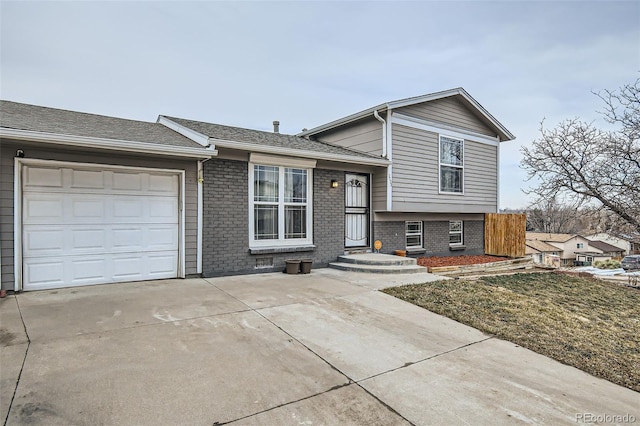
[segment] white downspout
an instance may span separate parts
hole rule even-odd
[[[383,134],[382,137],[382,157],[387,157],[387,131],[386,122],[379,114],[377,110],[374,110],[373,114],[376,119],[382,123]]]
[[[392,162],[391,149],[389,139],[390,141],[391,114],[391,110],[387,108],[388,114],[387,121],[384,120],[375,109],[373,114],[376,119],[382,123],[383,129],[383,143],[382,156]],[[392,211],[392,164],[389,164],[387,168],[387,186],[386,190],[387,198],[386,202],[387,206],[387,211]]]

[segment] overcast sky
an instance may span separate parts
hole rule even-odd
[[[563,119],[578,116],[605,126],[597,112],[603,104],[591,91],[617,88],[640,77],[640,1],[562,2],[517,1],[327,2],[91,2],[1,1],[0,98],[7,100],[154,122],[160,114],[270,131],[273,119],[281,121],[281,133],[295,133],[381,103],[457,87],[463,87],[518,138],[501,146],[501,207],[524,207],[529,201],[521,189],[530,185],[520,167],[520,147],[536,140],[541,119],[551,127]]]

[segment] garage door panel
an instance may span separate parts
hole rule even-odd
[[[179,175],[172,173],[109,169],[103,170],[89,166],[71,167],[24,166],[22,199],[23,205],[22,231],[23,241],[23,288],[29,290],[149,279],[172,278],[178,276],[179,254]]]
[[[144,207],[144,201],[140,199],[127,199],[122,198],[114,200],[112,209],[113,213],[113,219],[117,221],[128,218],[134,218],[138,220],[143,217]]]
[[[154,251],[170,250],[178,244],[178,232],[175,226],[167,225],[150,225],[148,229],[147,248]]]
[[[146,245],[144,242],[144,234],[143,229],[136,227],[130,228],[119,228],[113,229],[112,236],[113,234],[113,240],[112,249],[115,251],[131,251],[142,250]]]
[[[177,273],[177,253],[173,252],[166,252],[164,253],[151,253],[147,255],[146,263],[148,266],[148,275],[154,278],[168,278],[175,277]]]
[[[67,249],[73,254],[74,252],[87,253],[87,251],[101,251],[108,250],[109,243],[107,236],[107,229],[103,228],[97,228],[89,227],[77,228],[73,228],[67,229],[67,233],[71,234],[71,244],[67,244]]]
[[[86,285],[95,282],[110,282],[107,271],[107,259],[102,256],[93,256],[91,257],[83,257],[82,259],[72,258],[68,259],[71,271],[70,282],[75,285]]]
[[[36,289],[49,288],[54,288],[62,286],[65,284],[65,277],[64,273],[65,269],[64,260],[47,260],[25,259],[24,264],[23,271],[25,283],[29,284],[30,288]]]
[[[165,219],[169,220],[174,219],[175,221],[175,213],[178,207],[176,198],[162,197],[156,197],[154,198],[150,197],[147,205],[149,209],[149,219]]]
[[[55,224],[63,222],[64,203],[61,197],[31,194],[27,194],[24,199],[23,206],[25,216],[27,219],[23,223],[48,223]]]
[[[63,170],[58,168],[32,167],[27,165],[25,172],[25,188],[38,187],[57,187],[62,188],[63,184]]]
[[[178,180],[177,176],[164,175],[156,174],[150,174],[148,188],[150,192],[159,193],[170,195],[177,195],[179,189],[178,186]]]
[[[105,171],[74,170],[70,170],[71,178],[70,188],[75,189],[105,189]]]
[[[140,192],[143,188],[143,175],[136,173],[131,173],[113,172],[112,179],[113,190],[119,190]]]
[[[65,243],[64,230],[62,227],[53,228],[49,227],[41,228],[35,228],[25,230],[24,234],[25,238],[23,239],[24,251],[26,256],[40,255],[57,254],[63,252]]]
[[[97,196],[84,198],[76,195],[71,200],[71,213],[69,218],[74,224],[78,220],[86,219],[96,221],[96,219],[102,220],[105,215],[106,206],[105,200]],[[61,198],[65,196],[60,193]]]

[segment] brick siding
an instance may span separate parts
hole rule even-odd
[[[214,159],[204,163],[203,220],[203,273],[204,277],[265,272],[278,272],[283,270],[287,259],[312,259],[315,267],[322,267],[335,260],[344,252],[344,187],[331,188],[331,180],[344,181],[344,172],[340,171],[317,169],[313,169],[313,242],[316,247],[313,251],[257,254],[251,254],[249,248],[249,236],[248,163],[242,161]]]

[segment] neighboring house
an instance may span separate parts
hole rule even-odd
[[[585,236],[593,241],[601,241],[614,246],[621,248],[623,251],[622,255],[635,254],[640,254],[640,237],[634,238],[633,237],[623,238],[615,236],[605,233],[598,233]]]
[[[172,277],[213,276],[282,270],[286,258],[308,258],[323,267],[345,252],[371,251],[375,240],[381,240],[383,254],[402,249],[431,255],[484,253],[484,214],[498,211],[499,144],[514,137],[462,88],[387,103],[301,133],[297,136],[245,129],[160,115],[156,124],[1,101],[0,108],[0,226],[2,289],[25,290]]]
[[[561,252],[559,248],[543,241],[527,239],[525,243],[525,254],[531,257],[534,263],[549,266],[554,266],[558,267],[560,262],[560,256]]]
[[[585,262],[589,264],[592,264],[597,261],[607,261],[616,258],[620,259],[623,255],[624,250],[620,248],[601,241],[589,241],[589,248],[587,252],[576,254],[576,262]]]
[[[589,252],[589,240],[582,236],[574,234],[535,233],[533,232],[527,232],[526,235],[527,244],[529,244],[533,241],[541,241],[558,248],[562,265],[572,265],[576,259],[576,255]]]
[[[596,258],[597,257],[608,257],[609,259],[616,258],[622,258],[624,255],[624,250],[619,247],[612,245],[602,241],[590,241],[589,246],[593,252],[597,254]]]

